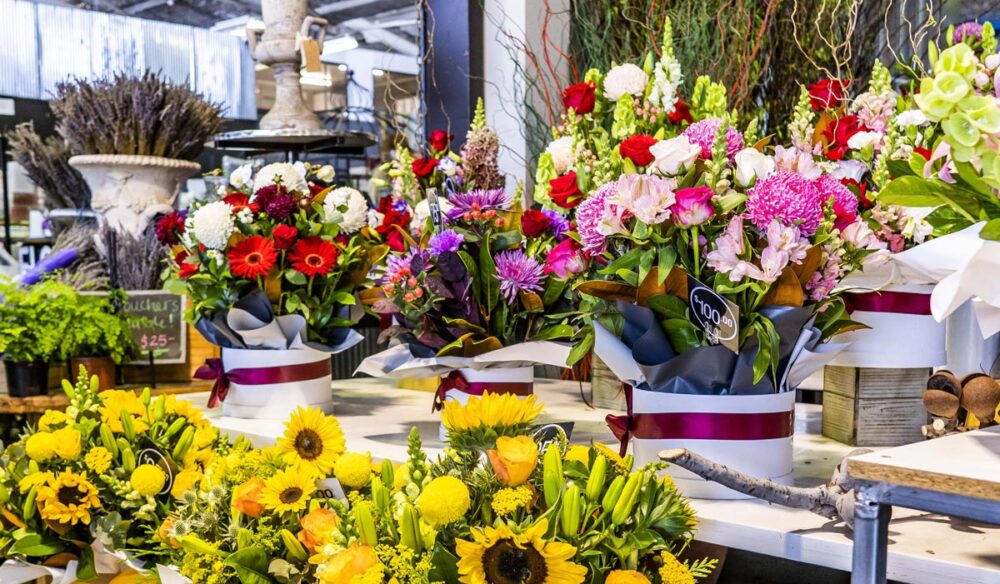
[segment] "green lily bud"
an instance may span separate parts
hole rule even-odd
[[[603,490],[607,469],[607,460],[605,456],[601,455],[597,455],[591,468],[589,477],[586,484],[586,497],[589,502],[596,503]]]
[[[25,521],[32,519],[37,511],[36,501],[37,493],[37,486],[33,486],[29,491],[22,505],[22,516]]]
[[[565,479],[562,466],[562,454],[556,444],[550,444],[546,450],[543,461],[543,481],[545,502],[548,507],[553,507],[561,494],[565,485]]]
[[[113,457],[117,457],[118,451],[116,441],[110,428],[106,423],[102,423],[99,428],[99,437],[102,444],[112,455]]]
[[[99,393],[100,389],[100,384],[99,379],[97,375],[92,375],[90,378],[90,389],[93,394]]]
[[[167,429],[164,435],[167,439],[171,437],[182,430],[185,426],[187,422],[186,418],[181,417],[175,420]]]
[[[122,467],[127,473],[131,473],[135,469],[136,465],[136,460],[135,455],[129,447],[125,449],[121,450]]]
[[[160,398],[155,401],[153,409],[153,418],[155,422],[159,422],[164,418],[165,414],[166,400],[162,398]]]
[[[384,512],[389,509],[391,498],[391,494],[390,489],[386,488],[381,477],[377,476],[372,478],[371,485],[372,501],[376,509],[380,512]]]
[[[221,557],[226,557],[227,553],[220,550],[210,544],[197,536],[193,535],[184,535],[176,538],[177,542],[187,551],[199,555],[209,555]]]
[[[575,537],[578,533],[580,527],[581,515],[581,496],[580,489],[574,484],[567,489],[563,497],[562,507],[560,517],[560,526],[563,536],[568,538]]]
[[[64,392],[70,400],[74,399],[75,395],[75,391],[73,386],[67,379],[62,379],[61,386]]]
[[[624,488],[626,480],[625,476],[616,476],[609,487],[601,501],[602,512],[602,516],[609,514],[613,509],[621,494]]]
[[[194,438],[195,430],[193,426],[188,426],[184,431],[179,439],[172,452],[172,457],[174,461],[182,461],[193,442]]]
[[[374,546],[378,544],[378,540],[370,503],[362,502],[355,505],[353,509],[355,524],[355,528],[357,529],[361,543],[365,545]]]
[[[279,533],[281,539],[288,553],[289,558],[296,562],[304,562],[308,560],[308,553],[302,545],[290,531],[286,529],[282,529]]]
[[[140,399],[143,404],[148,407],[151,401],[151,390],[149,387],[145,387],[141,393]]]
[[[404,505],[402,515],[400,519],[400,542],[411,549],[417,554],[421,553],[423,546],[419,523],[420,519],[416,508],[411,504],[408,503]]]
[[[629,476],[621,494],[616,503],[611,516],[611,521],[613,525],[621,525],[630,515],[638,497],[646,474],[640,471]]]
[[[382,484],[391,488],[395,481],[395,471],[392,462],[387,459],[383,459],[380,470]]]
[[[131,415],[123,408],[119,413],[120,420],[122,424],[124,437],[130,442],[134,441],[135,437],[135,432]]]

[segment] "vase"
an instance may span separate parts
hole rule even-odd
[[[770,479],[787,485],[792,481],[793,463],[794,391],[760,395],[697,395],[665,393],[631,389],[632,406],[628,424],[636,466],[659,461],[659,452],[670,449],[685,448],[714,462],[751,476]],[[676,465],[669,465],[665,472],[671,476],[680,491],[688,497],[708,499],[742,499],[751,497],[705,479]]]
[[[116,230],[139,236],[156,215],[171,212],[183,181],[200,170],[200,164],[192,161],[144,155],[93,154],[72,156],[68,162],[82,174],[92,193],[91,205],[104,222]]]
[[[497,367],[482,369],[463,368],[455,370],[441,380],[436,399],[443,404],[444,401],[455,400],[464,406],[472,396],[480,396],[487,392],[494,394],[513,394],[523,398],[533,394],[534,366],[525,367]],[[447,431],[442,422],[439,428],[439,438],[443,443],[447,438]]]
[[[228,392],[222,401],[222,412],[224,416],[243,418],[286,420],[298,407],[316,407],[328,414],[333,412],[330,354],[305,347],[291,350],[255,350],[222,348],[222,365],[229,383]]]
[[[48,384],[49,363],[45,361],[25,362],[15,362],[5,358],[4,363],[8,392],[11,397],[27,397],[47,394]]]
[[[87,372],[88,377],[97,376],[101,390],[112,389],[116,387],[116,365],[112,359],[108,357],[73,357],[70,361],[70,367],[69,378],[74,379],[79,375],[81,365]]]

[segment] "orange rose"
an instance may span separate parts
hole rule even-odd
[[[538,446],[529,436],[505,437],[497,438],[496,449],[486,451],[490,462],[499,481],[508,486],[517,486],[526,482],[537,465],[538,461]]]
[[[372,547],[360,545],[353,545],[348,548],[335,554],[325,562],[325,567],[320,578],[324,584],[342,583],[349,582],[355,576],[363,575],[368,570],[377,565],[379,561]]]
[[[318,546],[322,545],[324,541],[329,538],[332,531],[339,525],[340,520],[336,513],[330,510],[322,508],[319,508],[312,511],[300,519],[300,523],[303,529],[297,535],[298,539],[312,552]]]
[[[234,491],[232,504],[233,508],[249,517],[258,517],[262,514],[264,507],[260,502],[260,495],[265,486],[265,482],[261,479],[257,477],[253,477],[237,487]]]

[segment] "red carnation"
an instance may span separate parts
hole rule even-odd
[[[865,210],[872,208],[874,204],[867,196],[867,182],[863,181],[859,183],[858,181],[852,178],[842,178],[841,183],[845,185],[857,195],[860,209]]]
[[[564,90],[562,98],[564,106],[567,110],[572,108],[576,113],[581,115],[591,113],[594,109],[595,105],[596,85],[593,81],[588,81],[571,85]]]
[[[580,190],[577,181],[577,174],[573,171],[550,180],[550,197],[558,206],[568,209],[575,207],[582,201],[584,195]]]
[[[276,248],[280,250],[288,249],[292,245],[293,241],[298,234],[298,231],[296,227],[284,224],[279,224],[274,229],[272,235]]]
[[[411,164],[412,169],[417,178],[425,178],[431,176],[435,170],[438,162],[436,158],[421,157],[413,160]]]
[[[693,118],[690,112],[689,104],[679,97],[674,104],[674,111],[668,114],[668,119],[671,123],[678,124],[683,121],[689,123],[693,123]]]
[[[185,232],[186,211],[174,211],[158,219],[155,227],[156,235],[161,245],[175,245],[179,243],[179,236]]]
[[[538,237],[547,232],[551,226],[551,219],[541,211],[532,209],[524,212],[521,217],[521,227],[524,235],[531,238]]]
[[[822,131],[823,135],[828,144],[826,155],[830,160],[842,160],[849,149],[848,142],[852,136],[865,129],[860,123],[855,115],[845,115],[835,120]]]
[[[637,134],[626,139],[619,145],[619,152],[622,157],[630,159],[636,166],[646,166],[653,162],[655,158],[650,152],[650,147],[657,143],[657,139],[652,136],[641,134]]]
[[[838,107],[845,100],[845,92],[846,84],[838,79],[830,78],[825,78],[815,83],[808,85],[808,90],[811,108],[817,111],[825,109],[830,109]]]
[[[236,276],[247,279],[254,279],[266,275],[274,265],[277,259],[277,254],[273,241],[263,236],[255,235],[243,240],[236,244],[227,254],[230,261],[230,270]]]
[[[257,213],[259,210],[259,205],[255,202],[251,203],[249,200],[249,196],[242,193],[236,192],[225,196],[222,200],[233,208],[233,214],[240,212],[242,209],[247,208],[253,213]]]
[[[307,276],[324,275],[328,274],[335,266],[339,251],[333,244],[319,237],[308,237],[297,241],[288,256],[293,269]]]
[[[178,275],[181,279],[186,279],[198,273],[199,267],[197,263],[193,263],[185,261],[191,256],[185,250],[180,250],[174,255],[174,260],[178,267],[179,268]]]
[[[449,144],[453,137],[452,135],[443,130],[438,129],[431,132],[427,138],[433,152],[438,153],[444,153],[448,148]]]

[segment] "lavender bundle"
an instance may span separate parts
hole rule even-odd
[[[45,192],[45,206],[49,209],[69,208],[82,209],[89,208],[91,193],[81,174],[67,162],[73,153],[68,143],[60,137],[51,137],[44,139],[36,133],[30,123],[24,123],[15,127],[8,135],[13,159],[24,168],[31,181]]]

